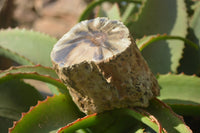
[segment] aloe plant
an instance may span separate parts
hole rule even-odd
[[[61,81],[52,67],[50,56],[51,51],[57,39],[37,32],[21,29],[2,29],[0,32],[0,55],[11,59],[22,65],[14,68],[14,66],[7,70],[1,71],[0,76],[0,132],[22,133],[25,132],[42,133],[46,132],[79,133],[108,133],[153,132],[185,133],[192,132],[191,128],[184,121],[185,116],[200,117],[200,77],[200,32],[200,2],[189,0],[126,0],[94,0],[88,6],[80,17],[79,21],[99,16],[107,17],[111,19],[117,19],[121,21],[128,27],[131,34],[135,39],[137,45],[148,64],[151,70],[157,78],[160,89],[160,96],[151,100],[147,108],[124,108],[87,115],[81,112],[72,99],[66,87]],[[45,97],[34,87],[25,82],[24,79],[32,79],[44,82],[54,95]],[[103,7],[104,2],[110,2],[110,9],[106,11]],[[98,6],[95,11],[93,10]]]

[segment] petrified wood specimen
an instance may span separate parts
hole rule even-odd
[[[116,108],[122,108],[139,106],[140,107],[147,107],[149,103],[149,99],[151,99],[159,94],[159,87],[156,79],[150,70],[146,62],[142,56],[134,41],[131,37],[128,29],[123,23],[115,20],[110,20],[106,18],[97,18],[95,19],[83,21],[76,25],[57,42],[52,50],[51,57],[55,69],[59,77],[68,87],[70,93],[74,101],[82,111],[88,114],[110,110]]]

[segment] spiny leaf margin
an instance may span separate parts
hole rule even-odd
[[[74,122],[67,125],[59,130],[59,132],[66,133],[72,133],[79,129],[83,128],[91,128],[97,124],[98,126],[98,123],[105,123],[104,121],[108,122],[111,118],[115,120],[116,116],[111,117],[114,113],[118,116],[124,114],[129,115],[127,116],[132,117],[137,120],[145,124],[153,129],[158,132],[175,132],[190,133],[192,132],[189,127],[185,124],[183,118],[173,112],[172,109],[161,101],[157,99],[152,99],[150,105],[148,108],[140,109],[142,108],[130,109],[118,109],[98,114],[93,114],[77,120]],[[162,111],[168,115],[163,116]],[[166,123],[166,116],[169,117],[169,121],[168,119]],[[173,118],[173,122],[167,122],[172,120]],[[122,120],[120,124],[124,124]],[[178,123],[179,127],[176,127]],[[112,126],[112,122],[110,126],[108,127]],[[138,121],[137,124],[138,126]]]
[[[180,36],[177,36],[164,34],[160,35],[162,34],[158,34],[156,35],[144,36],[144,37],[140,39],[136,39],[136,43],[138,47],[140,50],[141,51],[146,48],[146,47],[152,43],[157,42],[155,41],[166,40],[177,40],[184,41],[184,42],[197,50],[198,50],[198,48],[197,44],[196,44],[193,42],[187,39]]]
[[[13,29],[9,28],[4,30],[5,29],[0,30],[0,54],[14,60],[15,61],[20,64],[25,65],[33,65],[40,64],[46,66],[52,66],[52,64],[49,56],[54,44],[56,43],[57,39],[54,38],[42,33],[31,30],[20,29],[18,28]]]
[[[84,116],[83,112],[82,114],[77,107],[70,98],[63,94],[58,94],[60,95],[54,95],[53,97],[49,97],[49,96],[43,101],[38,101],[38,104],[35,106],[30,108],[30,110],[26,113],[22,113],[22,116],[20,120],[14,123],[13,127],[9,129],[9,133],[26,132],[34,132],[41,133],[49,131],[55,130],[63,126],[67,123],[69,123],[80,117]]]
[[[149,122],[151,126],[154,130],[158,131],[158,126],[154,123],[152,122],[150,118],[143,115],[144,114],[139,113],[135,110],[129,109],[117,109],[115,110],[109,111],[102,113],[97,114],[97,113],[86,116],[82,118],[78,119],[72,123],[71,123],[60,129],[59,129],[58,133],[74,133],[76,130],[81,129],[82,129],[98,125],[98,124],[103,123],[114,120],[116,116],[114,115],[123,115],[125,114],[131,117],[137,118],[135,119],[141,121],[142,121],[148,125]],[[112,124],[116,122],[111,122],[111,124]],[[106,132],[108,131],[103,131]],[[113,125],[109,125],[111,126]]]
[[[42,65],[38,65],[34,66],[27,66],[13,67],[8,70],[4,71],[0,73],[0,83],[1,83],[14,78],[15,79],[32,79],[42,81],[46,83],[49,83],[57,87],[61,93],[68,93],[67,87],[57,78],[57,76],[54,71],[50,68],[41,66]]]
[[[158,97],[159,99],[163,101],[169,105],[178,113],[182,115],[199,116],[200,106],[200,96],[198,95],[200,92],[199,85],[200,87],[200,78],[194,75],[186,75],[183,73],[176,75],[178,74],[173,74],[169,73],[167,74],[163,74],[158,76],[158,82],[161,87],[161,96]]]

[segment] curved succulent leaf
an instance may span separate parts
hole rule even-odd
[[[166,131],[170,133],[170,132],[175,133],[192,133],[192,131],[185,123],[182,117],[173,112],[173,110],[168,106],[161,101],[157,99],[153,100],[152,100],[149,107],[148,107],[146,111],[150,114],[154,116],[160,122],[162,126]]]
[[[119,6],[116,4],[114,4],[111,9],[107,12],[106,13],[106,17],[110,18],[111,19],[117,20],[121,20],[120,11]]]
[[[8,133],[8,128],[12,127],[13,123],[13,119],[11,119],[3,117],[0,116],[0,128],[2,133]]]
[[[194,33],[198,39],[199,41],[198,45],[199,44],[200,46],[200,16],[199,18],[200,14],[200,3],[199,1],[196,5],[194,12],[194,14],[190,22],[190,27],[193,29]]]
[[[2,83],[0,83],[0,118],[1,116],[0,123],[0,128],[2,133],[4,130],[8,130],[8,128],[12,126],[11,122],[15,120],[19,120],[22,112],[27,112],[30,107],[31,106],[36,105],[36,104],[38,100],[42,100],[44,99],[38,91],[33,87],[28,84],[27,84],[20,80],[15,79],[11,79]]]
[[[139,0],[97,0],[99,1],[94,1],[89,4],[85,10],[84,10],[79,19],[79,22],[84,20],[88,19],[88,18],[90,14],[96,6],[100,5],[104,2],[113,2],[111,3],[118,2],[125,2],[123,1],[137,3],[139,2],[140,3],[142,2]]]
[[[68,95],[68,91],[66,87],[58,78],[54,70],[50,68],[38,65],[36,66],[28,66],[12,67],[9,69],[0,73],[0,83],[4,82],[13,78],[18,79],[33,79],[43,81],[43,82],[51,84],[55,86],[54,88],[52,85],[51,90],[57,94],[59,93],[58,90],[62,93],[67,93]]]
[[[152,43],[157,42],[155,41],[166,40],[177,40],[185,42],[186,44],[192,47],[197,50],[199,49],[197,45],[198,44],[196,44],[193,42],[185,38],[178,36],[169,35],[165,34],[161,35],[160,34],[156,35],[144,36],[143,38],[139,39],[136,40],[136,43],[140,50],[141,51],[146,48],[146,47]]]
[[[199,89],[200,83],[200,78],[195,76],[188,76],[183,74],[177,75],[172,74],[169,74],[165,75],[159,75],[158,81],[160,86],[161,86],[161,96],[158,98],[173,107],[173,109],[182,115],[200,115],[199,113],[200,111],[200,87]]]
[[[129,18],[133,12],[137,7],[136,4],[132,3],[129,3],[126,8],[122,15],[121,14],[121,19],[123,23],[126,23],[129,19]]]
[[[45,100],[41,102],[38,102],[38,104],[30,109],[29,112],[25,113],[22,114],[22,118],[17,122],[15,122],[14,126],[10,130],[11,133],[17,133],[22,132],[20,133],[30,132],[41,133],[53,131],[63,126],[67,123],[69,123],[80,117],[84,116],[84,114],[79,111],[79,110],[70,98],[63,94],[59,94],[61,95],[56,95],[52,97],[49,97]]]
[[[186,45],[186,49],[185,47],[184,52],[182,60],[180,62],[179,72],[183,72],[187,74],[195,74],[199,75],[200,73],[200,49],[199,47],[198,51],[195,50],[191,47]],[[194,13],[189,22],[190,27],[189,28],[189,32],[187,38],[188,38],[194,42],[200,47],[200,17],[200,2],[198,1],[195,5]]]
[[[122,17],[122,22],[126,25],[128,25],[133,22],[138,20],[139,17],[142,12],[143,8],[144,7],[147,0],[140,0],[137,2],[132,3],[134,2],[128,3],[127,4],[127,8],[126,6],[125,10],[122,14],[121,19]]]
[[[95,114],[87,116],[81,119],[79,119],[72,123],[60,129],[59,132],[66,133],[74,133],[76,130],[81,129],[89,128],[92,132],[96,128],[95,132],[113,132],[117,133],[126,132],[130,131],[135,125],[138,125],[138,121],[139,121],[145,124],[153,129],[157,132],[167,132],[180,133],[178,132],[185,133],[191,133],[192,131],[187,127],[183,121],[183,119],[172,111],[171,108],[166,105],[160,101],[156,99],[154,99],[153,101],[152,99],[150,106],[146,109],[138,109],[134,110],[130,109],[120,109],[106,112],[99,114]],[[125,118],[123,117],[129,117],[129,118],[128,122],[127,120],[125,125],[121,119]],[[96,127],[99,123],[103,123],[105,125]],[[121,126],[123,130],[117,130],[120,129]],[[140,130],[140,128],[137,129]],[[134,119],[129,119],[132,118]]]
[[[188,26],[187,25],[187,14],[185,4],[185,2],[180,0],[167,0],[169,1],[161,0],[148,0],[145,4],[141,14],[139,16],[138,20],[134,22],[130,22],[130,25],[128,25],[130,32],[134,32],[135,33],[131,33],[137,38],[139,38],[145,35],[162,34],[166,33],[166,34],[184,37],[186,36]],[[159,73],[176,72],[179,65],[179,60],[181,59],[183,51],[184,46],[183,42],[168,40],[169,41],[164,41],[157,43],[150,47],[146,47],[143,51],[144,56],[152,67],[155,67],[154,72]]]
[[[113,132],[117,133],[126,132],[130,131],[134,126],[135,125],[139,124],[138,123],[137,119],[141,119],[142,119],[142,121],[151,123],[151,120],[147,117],[145,117],[143,118],[143,115],[134,110],[124,109],[120,109],[118,110],[108,111],[103,113],[97,114],[96,113],[91,115],[89,115],[80,119],[78,119],[72,123],[71,123],[66,126],[62,128],[57,132],[62,133],[73,133],[78,130],[80,129],[84,129],[89,128],[90,131],[92,132],[99,133],[103,132],[106,133]],[[156,124],[152,123],[152,127],[153,127],[156,129],[158,129]],[[125,124],[124,124],[121,122],[125,120],[125,118],[127,123]],[[100,126],[97,126],[101,124],[104,124]],[[136,117],[138,118],[136,119],[133,118]]]
[[[55,79],[58,79],[58,77],[54,70],[53,69],[49,67],[45,67],[40,65],[35,65],[37,66],[24,66],[12,67],[4,71],[1,71],[0,74],[0,78],[5,75],[7,74],[11,74],[12,72],[12,74],[17,73],[31,73],[35,72],[40,74],[41,75],[46,75],[51,77]]]
[[[166,73],[170,70],[168,70],[168,66],[164,65],[159,66],[154,64],[163,64],[163,60],[158,59],[154,60],[156,59],[152,56],[158,56],[157,53],[155,52],[151,52],[145,49],[147,49],[153,47],[157,47],[157,44],[162,41],[165,40],[173,40],[182,41],[192,48],[197,52],[198,50],[198,45],[189,40],[179,36],[167,35],[165,34],[161,35],[157,34],[159,35],[154,35],[144,36],[143,38],[139,39],[136,40],[136,43],[141,51],[143,55],[147,55],[148,54],[150,56],[144,56],[147,61],[149,65],[149,66],[155,75],[158,71],[158,70],[164,72],[162,73]],[[163,56],[162,58],[165,60],[169,59],[168,58],[168,56]],[[159,52],[165,51],[165,50],[161,48],[162,50]],[[174,45],[178,45],[180,44],[176,44]],[[156,49],[152,50],[154,51]],[[162,45],[161,43],[160,45]],[[160,57],[156,57],[158,58]],[[166,45],[167,47],[167,44]]]
[[[50,58],[50,53],[53,46],[56,42],[56,39],[40,33],[32,31],[17,29],[9,29],[7,30],[1,30],[0,33],[0,55],[2,55],[12,59],[21,64],[25,65],[29,65],[40,64],[46,66],[52,66],[52,64]]]

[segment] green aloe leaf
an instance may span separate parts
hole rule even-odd
[[[140,38],[145,35],[162,34],[167,33],[165,34],[185,37],[186,35],[188,26],[187,25],[187,14],[185,4],[185,2],[181,0],[148,0],[145,4],[142,11],[139,16],[138,20],[134,22],[130,22],[128,25],[130,32],[135,32],[131,34],[135,37]],[[158,73],[177,72],[177,68],[179,65],[179,60],[181,59],[183,51],[184,46],[183,42],[168,40],[169,41],[164,41],[156,43],[150,47],[146,47],[143,51],[143,55],[147,61],[156,71],[156,73]]]
[[[57,40],[56,39],[40,33],[38,32],[31,31],[18,29],[8,29],[6,30],[1,30],[0,33],[0,55],[2,55],[12,59],[17,62],[24,65],[29,65],[40,64],[46,66],[52,66],[52,64],[50,58],[50,52]]]
[[[137,37],[143,37],[144,35],[161,34],[165,34],[163,33],[174,35],[178,35],[183,37],[186,35],[187,31],[187,17],[186,6],[184,1],[174,0],[167,0],[169,1],[161,0],[147,0],[141,12],[138,17],[139,17],[137,21],[135,22],[130,22],[130,29],[133,29],[134,35]]]
[[[185,38],[178,36],[169,35],[165,34],[161,35],[160,34],[156,35],[144,36],[143,38],[139,39],[136,40],[137,45],[139,48],[141,52],[144,48],[145,48],[152,43],[157,42],[155,41],[166,40],[177,40],[185,42],[185,43],[197,51],[198,51],[199,47],[193,42]]]
[[[200,115],[199,113],[200,111],[200,87],[199,89],[200,83],[200,78],[195,76],[189,76],[182,74],[176,75],[172,74],[169,74],[165,75],[159,75],[158,81],[160,86],[161,86],[161,96],[158,98],[173,107],[179,114],[186,115]]]
[[[152,127],[153,127],[156,129],[158,129],[156,124],[151,122],[151,121],[148,117],[144,117],[143,115],[139,113],[134,110],[126,109],[116,109],[118,110],[108,111],[103,113],[97,114],[93,114],[80,119],[78,119],[72,123],[62,128],[57,132],[62,133],[73,133],[78,130],[80,129],[84,129],[89,128],[90,131],[96,133],[108,133],[113,132],[117,133],[128,132],[134,128],[134,125],[138,125],[139,123],[140,122],[136,120],[139,119],[143,119],[141,120],[144,121],[145,124],[147,122],[152,123]],[[122,123],[126,120],[126,124]],[[133,118],[136,117],[137,119],[135,119]]]
[[[200,74],[200,48],[197,50],[199,51],[193,50],[195,49],[189,46],[185,46],[187,47],[184,50],[184,52],[182,60],[180,62],[179,72],[183,72],[187,74]],[[194,13],[189,22],[190,27],[189,28],[189,35],[187,37],[191,40],[195,42],[198,46],[199,47],[200,47],[200,15],[200,4],[199,0],[196,4],[194,9]]]
[[[22,118],[17,122],[15,123],[13,127],[10,131],[12,133],[28,133],[32,132],[36,133],[55,132],[59,128],[71,122],[80,117],[84,116],[84,114],[79,111],[79,110],[70,98],[63,94],[59,94],[61,95],[56,95],[52,97],[49,97],[45,100],[41,102],[38,102],[38,104],[30,109],[29,112],[23,114]]]
[[[11,119],[3,117],[0,116],[0,128],[2,133],[8,133],[8,128],[12,127],[13,123],[13,119]]]
[[[49,67],[45,67],[40,65],[35,65],[37,66],[26,66],[12,67],[7,70],[3,71],[1,71],[0,76],[0,78],[5,75],[7,74],[11,74],[12,72],[12,74],[17,73],[37,73],[41,75],[44,75],[49,76],[55,79],[58,79],[58,77],[54,70],[53,69]]]
[[[117,20],[121,20],[120,12],[119,5],[117,3],[113,3],[115,4],[111,5],[109,9],[105,9],[105,8],[101,6],[98,11],[96,15],[96,17],[107,17],[111,19]]]
[[[58,78],[55,72],[52,68],[40,66],[41,65],[36,65],[38,66],[28,66],[12,67],[9,69],[1,72],[0,75],[0,83],[4,82],[13,78],[18,79],[32,79],[42,81],[46,83],[48,83],[53,85],[55,86],[51,86],[51,91],[52,91],[57,94],[60,92],[63,93],[68,93],[68,91],[66,87]]]
[[[194,12],[194,14],[190,22],[190,27],[193,29],[194,33],[198,39],[199,41],[199,46],[200,44],[200,16],[199,18],[200,14],[200,3],[199,1],[196,5]]]
[[[12,121],[16,120],[15,121],[20,119],[22,111],[23,112],[27,112],[30,107],[36,105],[36,104],[38,100],[42,100],[44,99],[38,91],[33,87],[28,84],[27,84],[20,80],[15,79],[11,79],[11,80],[0,83],[0,124],[1,122],[0,126],[1,132],[8,132],[8,128],[12,126]]]
[[[137,9],[137,5],[134,3],[129,3],[126,8],[124,12],[123,13],[121,19],[122,17],[122,22],[125,23],[129,20],[130,16],[132,16],[132,13],[133,15],[136,9]]]
[[[83,12],[80,17],[79,20],[79,22],[84,20],[88,19],[90,15],[95,7],[100,5],[105,2],[109,2],[113,3],[117,2],[121,2],[136,3],[141,3],[141,0],[98,0],[96,1],[92,1]]]
[[[115,3],[110,10],[106,12],[106,17],[110,18],[111,19],[117,20],[121,20],[120,14],[120,10],[118,5],[119,4]]]
[[[192,47],[190,48],[194,48],[192,49],[197,52],[199,48],[198,48],[197,44],[196,44],[189,40],[179,36],[166,35],[166,34],[161,35],[157,34],[159,35],[154,35],[144,36],[143,38],[139,39],[136,40],[136,43],[140,50],[141,51],[142,51],[142,54],[145,54],[145,52],[143,52],[143,50],[145,51],[146,48],[151,47],[155,47],[155,43],[158,42],[162,41],[163,40],[173,40],[182,41],[188,45],[186,46]],[[154,58],[150,56],[149,57],[145,57],[145,58],[147,61],[149,65],[149,66],[154,74],[156,74],[157,73],[160,68],[161,70],[160,66],[154,66],[153,64],[155,63],[162,64],[163,61],[161,60],[154,60]],[[162,71],[169,69],[167,67],[169,66],[164,66],[163,64],[162,70],[163,69]],[[169,71],[165,71],[166,74]],[[160,62],[155,62],[158,61]]]
[[[78,130],[83,128],[84,129],[88,128],[96,133],[101,132],[108,133],[112,132],[119,133],[124,132],[128,132],[136,126],[138,129],[134,131],[141,131],[141,127],[144,127],[141,125],[138,127],[137,126],[142,123],[145,124],[153,129],[154,131],[159,132],[164,132],[164,131],[172,133],[191,133],[192,131],[187,127],[182,119],[176,114],[171,110],[172,109],[160,101],[156,99],[153,100],[152,100],[149,107],[145,109],[139,109],[135,110],[129,109],[121,109],[109,111],[103,113],[90,115],[78,120],[64,127],[59,130],[60,133],[73,133]],[[127,119],[126,123],[124,123],[124,119]],[[102,123],[104,125],[98,126],[98,125]],[[140,120],[141,123],[139,123]],[[96,129],[95,131],[93,130]]]
[[[196,45],[198,48],[198,50],[194,49],[195,48],[188,45],[185,45],[184,52],[182,59],[180,61],[180,66],[178,68],[178,72],[180,73],[184,72],[183,73],[190,75],[195,74],[199,75],[200,73],[200,49],[198,45],[198,42]]]
[[[157,122],[161,123],[162,128],[163,128],[169,133],[192,133],[191,129],[185,124],[183,118],[175,113],[174,113],[172,109],[161,101],[157,99],[155,99],[150,101],[150,105],[147,109],[143,110],[141,110],[145,113],[146,111],[146,115],[150,115],[150,117],[154,117],[159,121]]]
[[[131,23],[132,23],[138,20],[141,13],[142,13],[143,9],[144,8],[147,1],[148,0],[139,0],[138,2],[134,2],[128,3],[128,5],[122,15],[122,22],[129,27],[130,27]],[[135,31],[130,31],[131,33]]]

